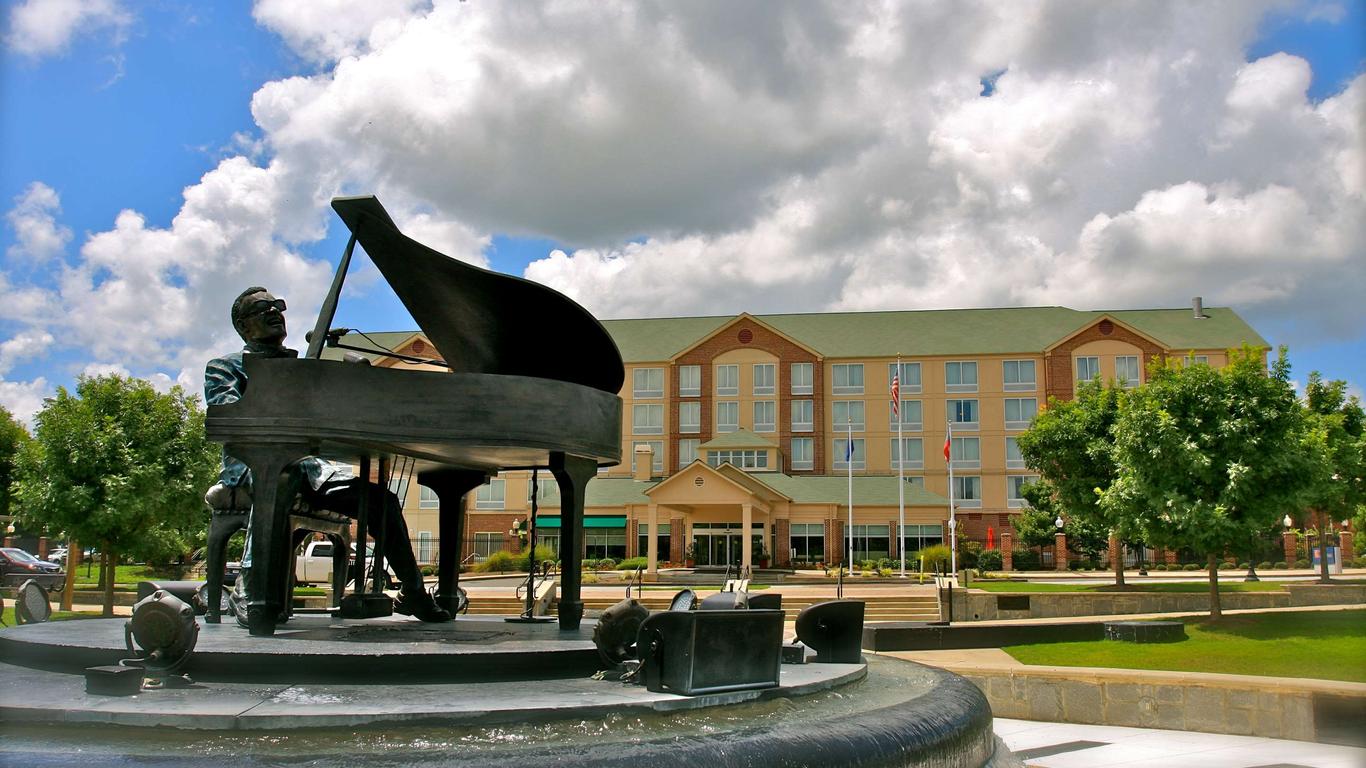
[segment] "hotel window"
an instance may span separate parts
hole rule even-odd
[[[745,469],[767,469],[769,464],[769,454],[767,450],[714,450],[708,452],[708,462],[711,466],[716,467],[727,462],[738,468]]]
[[[864,394],[864,364],[833,364],[833,394]]]
[[[721,433],[735,432],[738,428],[738,413],[739,403],[735,401],[719,401],[715,403],[716,409],[716,432]]]
[[[406,505],[406,501],[409,488],[409,478],[400,478],[394,477],[389,482],[389,489],[397,498],[401,506]]]
[[[904,478],[905,482],[909,485],[919,488],[923,490],[925,487],[924,476],[909,476]]]
[[[503,509],[505,500],[505,481],[501,479],[493,479],[485,484],[478,487],[476,494],[475,509]]]
[[[667,561],[670,555],[671,535],[671,523],[660,523],[657,550],[657,559],[661,561]],[[638,540],[637,555],[641,557],[648,557],[649,535],[649,523],[641,522],[638,527]]]
[[[793,363],[791,367],[791,395],[813,394],[813,363]]]
[[[1031,421],[1037,413],[1037,398],[1006,398],[1004,402],[1005,418],[1005,429],[1025,429],[1029,427]]]
[[[951,460],[955,469],[976,469],[981,467],[980,450],[980,440],[976,437],[953,437],[951,447]]]
[[[634,405],[632,417],[633,421],[633,434],[663,434],[663,404],[649,404],[647,405]]]
[[[755,364],[753,367],[753,374],[754,378],[753,387],[753,395],[772,395],[776,393],[775,384],[775,370],[776,366],[773,364]]]
[[[558,486],[556,481],[551,477],[541,475],[538,479],[536,486],[536,494],[538,498],[538,505],[548,502],[553,502],[558,505]],[[531,499],[532,493],[532,483],[528,476],[527,485],[527,497],[528,503]]]
[[[792,558],[795,563],[806,564],[812,564],[824,561],[824,554],[825,532],[823,523],[805,524],[795,523],[790,526],[789,536]]]
[[[664,469],[663,446],[663,441],[635,441],[633,446],[649,445],[653,451],[651,469],[652,474],[662,474]],[[636,469],[636,454],[633,449],[632,454],[631,470],[633,473]]]
[[[1078,384],[1090,381],[1100,376],[1098,357],[1092,356],[1076,358],[1076,380]]]
[[[739,391],[738,365],[716,365],[716,395],[725,396],[733,396],[738,395]]]
[[[902,400],[900,404],[900,419],[902,431],[920,431],[923,426],[923,413],[922,400]],[[891,414],[890,423],[890,429],[895,432],[897,428],[897,414]]]
[[[1209,359],[1207,355],[1193,355],[1192,358],[1194,364],[1205,365],[1209,365]]]
[[[701,402],[684,402],[679,404],[679,429],[680,433],[700,433],[700,428],[701,406]]]
[[[1116,370],[1116,378],[1122,387],[1133,388],[1139,386],[1139,358],[1135,356],[1119,356],[1115,358]]]
[[[853,561],[858,562],[869,560],[879,560],[891,556],[889,535],[890,525],[854,525],[852,529],[853,539]]]
[[[954,504],[961,508],[978,508],[982,506],[981,487],[981,478],[977,476],[954,476]]]
[[[1011,508],[1020,508],[1027,507],[1028,503],[1022,494],[1022,487],[1027,484],[1035,482],[1039,479],[1037,476],[1007,476],[1007,506]]]
[[[961,392],[976,392],[978,387],[977,363],[972,361],[962,361],[958,362],[945,362],[945,372],[946,392],[954,393]]]
[[[1003,362],[1003,388],[1005,392],[1028,391],[1036,391],[1037,385],[1035,367],[1035,362],[1031,360],[1008,360]]]
[[[638,368],[633,371],[633,398],[659,398],[663,396],[663,368]]]
[[[482,561],[503,548],[503,534],[499,532],[475,532],[474,537],[474,555],[476,560]]]
[[[791,405],[791,428],[793,432],[813,432],[813,400],[792,400]]]
[[[754,411],[753,432],[774,432],[776,428],[776,404],[773,400],[753,402]]]
[[[678,383],[678,393],[680,397],[698,397],[701,393],[701,367],[696,365],[687,365],[677,367]]]
[[[832,410],[834,419],[833,426],[834,431],[847,431],[851,429],[855,431],[861,431],[865,430],[864,401],[837,401],[832,404]]]
[[[1015,437],[1005,437],[1006,468],[1025,468],[1026,465]]]
[[[678,467],[681,469],[687,466],[697,459],[701,441],[698,439],[680,439],[678,445]]]
[[[974,399],[951,399],[946,401],[948,417],[955,429],[970,430],[977,430],[979,422],[978,400]]]
[[[434,560],[435,554],[434,538],[431,531],[419,531],[417,537],[418,544],[417,559],[420,564],[429,563]]]
[[[812,438],[795,438],[791,440],[790,459],[790,467],[794,470],[809,470],[813,468],[813,456],[814,442]]]
[[[938,524],[925,525],[907,524],[903,529],[903,535],[908,569],[914,565],[918,568],[918,563],[913,563],[912,559],[916,553],[930,546],[943,544],[943,527]],[[900,552],[892,554],[893,558],[899,557]]]
[[[833,441],[834,453],[834,459],[833,464],[834,468],[844,470],[851,469],[862,470],[866,467],[865,450],[865,441],[861,438],[855,438],[852,442],[852,458],[847,458],[848,445],[850,441],[846,438],[838,438]]]
[[[440,498],[436,492],[426,486],[420,486],[419,509],[439,509],[440,505]]]
[[[902,454],[899,448],[904,448],[905,454],[904,469],[924,469],[924,459],[923,440],[919,438],[904,438],[899,441],[894,437],[890,442],[891,448],[891,468],[894,470],[898,469],[898,463]]]
[[[902,394],[913,394],[921,392],[921,364],[917,362],[902,362],[901,367],[901,376],[899,384],[899,389]],[[888,382],[889,394],[892,380],[897,372],[897,363],[888,364]]]
[[[624,526],[619,528],[603,528],[593,527],[584,529],[584,558],[598,559],[611,558],[618,561],[625,558],[626,550],[626,530]]]

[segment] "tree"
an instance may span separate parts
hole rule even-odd
[[[20,454],[17,494],[22,518],[86,543],[98,544],[104,555],[105,616],[112,616],[113,568],[119,553],[154,561],[187,552],[189,539],[208,522],[201,497],[217,470],[215,452],[204,438],[204,414],[196,398],[177,387],[165,394],[157,393],[147,381],[114,375],[79,378],[75,396],[62,387],[36,418],[35,434]]]
[[[1036,417],[1028,430],[1018,436],[1017,441],[1026,465],[1038,472],[1061,512],[1070,548],[1092,556],[1107,547],[1112,533],[1127,541],[1132,535],[1128,517],[1115,514],[1100,504],[1100,493],[1109,488],[1117,475],[1112,444],[1112,430],[1119,417],[1123,394],[1115,384],[1103,385],[1098,379],[1081,384],[1073,401],[1051,399],[1049,406]],[[1113,562],[1117,585],[1124,586],[1123,556]],[[1046,521],[1051,530],[1055,518],[1051,517]]]
[[[1205,365],[1179,366],[1174,360],[1152,366],[1148,384],[1129,394],[1114,429],[1117,478],[1102,495],[1102,503],[1117,519],[1127,516],[1146,542],[1172,548],[1187,547],[1208,556],[1211,617],[1220,617],[1217,559],[1228,550],[1240,551],[1254,533],[1271,527],[1282,514],[1300,504],[1315,472],[1322,471],[1322,432],[1312,429],[1289,381],[1289,366],[1283,348],[1268,372],[1263,365],[1264,351],[1245,346],[1230,352],[1230,363],[1221,370]]]
[[[1347,382],[1339,380],[1327,382],[1316,371],[1311,373],[1306,387],[1304,402],[1310,418],[1324,435],[1328,465],[1324,471],[1317,474],[1307,496],[1307,506],[1318,514],[1321,552],[1326,552],[1331,543],[1329,536],[1334,520],[1348,520],[1359,506],[1366,503],[1366,415],[1357,397],[1346,397]],[[1327,557],[1320,556],[1321,582],[1330,582]],[[1353,553],[1342,553],[1343,558]]]
[[[0,516],[7,516],[12,514],[11,506],[12,492],[17,455],[29,439],[29,435],[25,427],[14,419],[8,410],[0,405]]]

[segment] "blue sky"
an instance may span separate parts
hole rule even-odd
[[[209,331],[226,283],[251,273],[262,244],[297,261],[268,273],[299,297],[292,322],[299,345],[321,289],[309,288],[340,256],[343,236],[324,208],[330,193],[380,190],[403,221],[424,221],[447,253],[558,286],[603,316],[1060,304],[1080,307],[1181,306],[1198,293],[1210,304],[1231,304],[1273,343],[1289,343],[1297,378],[1314,368],[1360,387],[1366,380],[1366,315],[1348,289],[1366,283],[1362,237],[1360,200],[1314,185],[1343,153],[1328,146],[1296,168],[1252,168],[1274,143],[1327,135],[1313,124],[1363,71],[1366,1],[1294,4],[1266,14],[1239,9],[1246,30],[1192,37],[1181,8],[1171,11],[1172,32],[1144,41],[1132,22],[1077,17],[1119,41],[1116,53],[1099,53],[1077,39],[1048,43],[1047,30],[993,17],[976,26],[1018,31],[1008,60],[992,61],[989,39],[906,73],[916,41],[852,37],[863,58],[820,53],[830,19],[796,18],[817,54],[793,65],[793,40],[775,40],[777,20],[716,14],[673,20],[685,39],[672,51],[647,34],[605,27],[599,51],[562,42],[587,21],[548,13],[537,30],[475,7],[392,0],[393,16],[354,30],[271,3],[237,4],[91,2],[91,14],[68,29],[38,13],[45,0],[6,3],[6,44],[0,69],[0,306],[0,344],[0,402],[19,412],[84,370],[118,369],[198,386],[193,359],[232,340],[225,323]],[[416,145],[406,126],[423,126],[421,109],[367,136],[345,112],[364,92],[358,72],[380,83],[440,82],[441,140]],[[1181,225],[1214,241],[1175,256],[1149,213],[1171,205],[1245,212],[1251,222],[1278,220],[1283,190],[1292,192],[1288,225],[1266,235],[1280,250],[1262,254],[1216,223]],[[1176,152],[1164,156],[1162,133],[1142,134],[1105,117],[1114,88],[1131,90],[1139,123],[1195,110],[1200,98],[1301,112],[1304,119],[1212,112],[1184,150],[1199,156],[1197,172]],[[377,331],[412,327],[406,311],[361,265],[337,324]],[[643,64],[639,83],[623,82],[621,61],[687,60],[711,84],[693,88]],[[208,237],[196,222],[238,215],[257,188],[284,213],[252,211]],[[713,28],[755,25],[750,51],[716,51]],[[1062,273],[1080,260],[1098,271],[1126,264],[1125,292],[1098,287],[1093,275]],[[450,63],[400,57],[439,33],[450,35]],[[1113,73],[1154,57],[1183,72],[1133,82]],[[914,83],[865,102],[851,98],[839,81]],[[652,119],[649,113],[671,109],[640,95],[672,88],[684,117]],[[1044,143],[1024,128],[1041,109],[1061,122]],[[1086,167],[1088,141],[1118,157],[1144,145],[1143,155]],[[1021,262],[1058,277],[980,278]],[[1312,73],[1301,105],[1293,84],[1300,58]],[[196,244],[221,242],[211,269],[198,260]],[[878,56],[897,49],[901,74],[879,69]],[[999,158],[960,149],[999,140]],[[121,211],[136,211],[141,227],[115,226]],[[1260,61],[1259,77],[1240,77],[1240,66]],[[156,324],[146,345],[123,341]],[[46,318],[25,316],[20,306],[43,306]],[[149,275],[157,290],[138,292],[139,275]],[[429,105],[417,89],[404,105]],[[37,183],[54,195],[28,197]],[[1313,234],[1341,225],[1333,239]]]

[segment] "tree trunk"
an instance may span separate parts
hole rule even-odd
[[[1217,619],[1221,617],[1221,611],[1220,596],[1218,586],[1218,567],[1219,557],[1211,552],[1208,556],[1208,563],[1210,594],[1210,619]]]
[[[60,603],[61,610],[72,611],[74,598],[74,586],[76,578],[76,573],[81,561],[81,551],[79,543],[74,539],[67,539],[66,578]]]
[[[1122,539],[1115,550],[1112,564],[1115,570],[1116,586],[1123,589],[1126,585],[1124,570],[1124,545]]]
[[[114,617],[113,606],[114,597],[115,565],[116,560],[107,543],[103,547],[101,576],[103,587],[103,598],[102,617],[109,618]]]
[[[1328,549],[1330,545],[1329,528],[1332,523],[1327,514],[1322,511],[1318,511],[1319,523],[1320,573],[1320,583],[1327,584],[1331,583],[1328,559]]]

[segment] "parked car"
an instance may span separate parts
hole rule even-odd
[[[61,565],[65,565],[68,551],[68,546],[59,546],[49,552],[46,558],[49,562]]]
[[[330,585],[332,578],[332,552],[333,544],[329,541],[306,541],[299,549],[296,556],[295,582],[297,586]],[[225,564],[224,584],[233,586],[241,571],[240,561],[230,561]],[[356,547],[354,541],[351,545],[350,565],[347,581],[350,588],[355,579]],[[397,577],[390,565],[386,562],[386,587],[392,587],[397,584]],[[374,550],[373,544],[367,544],[367,572],[372,573]]]
[[[0,548],[0,585],[9,586],[18,586],[31,578],[46,589],[53,589],[59,587],[65,583],[65,575],[60,565],[41,560],[20,548]]]

